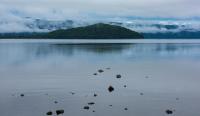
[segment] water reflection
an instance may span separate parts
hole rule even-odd
[[[121,60],[132,60],[139,59],[137,60],[146,59],[144,60],[153,59],[161,59],[178,58],[199,59],[200,57],[200,44],[82,44],[78,45],[62,44],[30,44],[32,43],[26,44],[7,44],[3,43],[5,44],[0,44],[0,64],[9,63],[22,63],[40,59],[52,59],[56,57],[71,58],[78,60],[82,58],[88,59],[89,61],[92,60],[111,60],[111,62],[113,57],[117,58]]]

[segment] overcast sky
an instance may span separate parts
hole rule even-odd
[[[124,17],[142,17],[147,18],[151,17],[174,18],[192,18],[200,16],[200,0],[0,0],[0,14],[1,18],[4,17],[10,17],[14,14],[16,15],[23,16],[39,18],[64,19],[69,18],[86,18],[91,17],[96,18],[100,18],[104,17],[108,18],[113,17],[111,18]]]

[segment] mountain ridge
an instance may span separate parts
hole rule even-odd
[[[31,38],[38,39],[36,38],[51,39],[137,39],[145,38],[139,33],[126,28],[119,26],[107,24],[102,23],[98,23],[96,24],[95,24],[87,26],[74,28],[68,29],[61,29],[53,31],[46,33],[22,33],[16,34],[18,33],[10,34],[0,34],[0,38],[17,38],[22,39]]]

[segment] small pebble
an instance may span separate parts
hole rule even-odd
[[[84,106],[84,108],[82,109],[89,110],[90,107],[88,106]]]
[[[97,75],[97,73],[92,74],[95,75]]]
[[[94,105],[96,103],[92,102],[89,102],[88,105]]]
[[[124,108],[124,110],[128,110],[128,108]]]
[[[118,78],[118,79],[122,77],[119,73],[117,76],[116,74],[116,78]]]
[[[97,94],[94,94],[94,97],[97,97]]]
[[[95,110],[92,111],[95,112]]]
[[[21,98],[22,97],[26,96],[24,94],[20,94]]]
[[[45,114],[47,115],[53,115],[53,113],[54,112],[50,111]]]
[[[99,73],[103,73],[104,71],[101,69],[98,70]]]
[[[113,92],[114,90],[115,89],[111,86],[109,86],[108,89],[109,92]]]
[[[54,101],[55,104],[59,103],[57,102],[59,101]]]
[[[144,93],[140,93],[140,95],[144,95]]]
[[[111,107],[114,105],[109,105]]]
[[[56,113],[57,115],[64,114],[64,110],[62,109],[60,110],[56,110]]]
[[[173,114],[173,111],[168,109],[168,110],[165,111],[167,115],[168,114]]]
[[[126,86],[128,85],[124,85],[124,88],[128,87]]]

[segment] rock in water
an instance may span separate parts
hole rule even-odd
[[[99,73],[103,73],[104,71],[101,69],[98,70]]]
[[[168,109],[167,111],[166,109],[166,114],[173,114],[173,111]]]
[[[114,91],[114,87],[110,86],[109,85],[108,90],[109,92],[113,92]]]
[[[117,76],[116,74],[116,78],[118,78],[118,79],[122,77],[119,73]]]
[[[96,103],[92,102],[89,102],[88,105],[94,105]]]
[[[60,110],[56,110],[56,113],[57,115],[64,114],[64,110],[62,109]]]
[[[124,108],[124,110],[128,110],[128,108]]]
[[[20,94],[21,98],[22,97],[26,96],[24,94]]]
[[[82,109],[89,110],[90,107],[88,106],[84,106],[84,108]]]
[[[54,112],[50,111],[45,114],[47,115],[53,115],[53,113]]]
[[[97,73],[92,74],[95,75],[97,75]]]
[[[94,94],[94,97],[97,97],[97,94]]]

